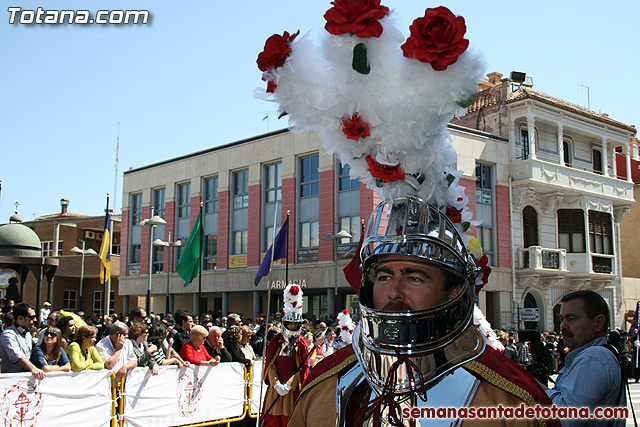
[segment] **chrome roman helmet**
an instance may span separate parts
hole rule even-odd
[[[302,297],[303,293],[299,285],[294,284],[290,284],[285,288],[284,295],[284,310],[285,314],[282,320],[282,332],[284,337],[288,343],[292,344],[296,342],[301,333],[302,322],[303,320],[302,315],[303,301]]]
[[[435,362],[434,368],[420,367],[423,374],[431,373],[434,380],[464,361],[474,357],[484,349],[484,341],[470,327],[474,307],[476,268],[475,262],[465,247],[464,241],[459,231],[443,212],[415,196],[406,196],[379,204],[372,214],[367,227],[361,251],[363,274],[359,295],[362,316],[355,339],[357,356],[370,368],[370,379],[375,388],[381,388],[384,382],[385,368],[384,356],[395,357],[406,356],[414,359],[434,354],[446,347],[468,330],[469,339],[465,340],[464,348],[453,354],[449,348],[445,365]],[[432,263],[443,269],[445,278],[445,288],[461,285],[461,290],[444,303],[437,306],[420,310],[390,311],[373,307],[373,288],[377,267],[381,260],[390,259],[413,260]]]

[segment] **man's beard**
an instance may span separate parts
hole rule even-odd
[[[386,304],[383,308],[383,310],[388,311],[410,311],[413,309],[406,304],[406,303],[399,301],[393,301]]]

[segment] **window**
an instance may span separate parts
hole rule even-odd
[[[93,306],[93,313],[98,313],[103,314],[104,310],[103,291],[94,291]],[[115,291],[111,291],[110,294],[109,310],[109,314],[113,314],[115,311],[114,307],[115,301]]]
[[[534,208],[530,206],[526,206],[523,211],[523,238],[524,242],[523,247],[527,248],[531,246],[538,246],[538,232],[537,213]]]
[[[522,128],[520,131],[521,153],[520,159],[525,160],[529,158],[529,134],[528,129]]]
[[[203,201],[204,203],[204,213],[218,213],[218,178],[216,175],[215,177],[205,178],[203,187],[204,193]]]
[[[319,231],[319,221],[310,221],[308,222],[301,222],[300,225],[301,226],[300,245],[301,248],[314,247],[319,247],[319,237],[318,239]]]
[[[583,211],[578,209],[567,209],[565,210],[558,210],[558,240],[559,248],[565,249],[570,253],[585,253],[584,227],[585,228]]]
[[[248,208],[249,204],[248,185],[248,169],[233,172],[232,179],[233,191],[232,196],[233,200],[232,213],[231,253],[231,255],[240,255],[247,254],[248,250]],[[236,266],[246,266],[246,259],[242,258],[237,258],[239,262],[232,264]]]
[[[300,158],[300,197],[304,197],[317,196],[319,193],[319,174],[318,170],[319,164],[319,158],[318,154],[312,155]]]
[[[266,252],[271,245],[274,237],[274,220],[276,228],[275,232],[278,233],[282,222],[281,215],[282,185],[281,170],[281,162],[270,164],[264,166],[264,187],[263,228],[261,252]]]
[[[185,245],[191,231],[190,214],[190,182],[178,183],[176,187],[177,200],[176,213],[177,211],[176,228],[176,233],[175,231],[176,240],[181,240]],[[175,268],[183,250],[184,246],[174,247],[174,257],[173,266]]]
[[[339,169],[339,191],[345,191],[355,189],[359,189],[360,185],[360,181],[357,179],[350,179],[350,167],[348,164],[344,165],[340,162]]]
[[[77,308],[77,291],[75,290],[63,290],[63,309],[66,310],[76,310]]]
[[[297,258],[298,262],[304,262],[317,261],[318,257],[319,237],[319,154],[313,154],[299,158],[298,163],[299,180],[298,245]]]
[[[265,165],[265,175],[264,179],[265,185],[265,203],[272,203],[277,201],[281,201],[282,197],[282,184],[281,171],[282,167],[281,163],[273,163],[275,164]]]
[[[57,256],[54,252],[54,242],[52,241],[44,241],[46,242],[41,242],[42,253],[42,257],[48,257]],[[60,241],[58,243],[58,255],[62,255],[63,243],[64,242]]]
[[[360,215],[354,215],[356,216],[344,217],[339,218],[340,230],[344,230],[350,233],[352,237],[350,238],[341,239],[339,242],[341,244],[358,243],[360,238]]]
[[[493,174],[493,166],[481,163],[476,163],[476,218],[480,224],[477,228],[477,237],[480,242],[485,253],[487,254],[489,265],[494,265],[494,254],[493,233],[495,221],[494,222]]]
[[[153,210],[154,208],[153,214],[165,219],[165,188],[160,188],[158,189],[154,189],[152,198]]]
[[[153,268],[152,273],[154,274],[163,272],[164,260],[164,246],[153,246]]]
[[[490,165],[476,163],[476,203],[488,204],[492,204],[492,169]]]
[[[203,270],[212,270],[216,268],[217,262],[217,233],[218,211],[218,176],[205,178],[203,182],[204,224],[204,253]]]
[[[484,226],[477,226],[477,237],[481,244],[482,248],[484,252],[487,256],[489,265],[495,265],[493,261],[494,261],[493,238],[493,232],[492,228]]]
[[[600,150],[594,149],[592,150],[593,156],[593,172],[599,174],[603,174],[602,154]]]
[[[599,254],[613,255],[612,240],[613,242],[611,216],[609,213],[594,211],[589,211],[588,219],[589,225],[590,251]]]
[[[137,193],[135,194],[131,194],[130,199],[130,210],[131,216],[130,231],[131,229],[130,238],[129,263],[131,265],[140,264],[141,258],[141,228],[136,226],[142,221],[142,193]]]
[[[233,208],[236,209],[244,208],[248,207],[249,202],[248,197],[248,170],[241,170],[243,171],[233,172]]]
[[[568,139],[564,139],[563,144],[563,156],[565,165],[570,167],[572,165],[571,146],[571,141]]]
[[[190,182],[178,184],[178,218],[190,218]]]

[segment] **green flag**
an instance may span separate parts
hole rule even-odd
[[[202,233],[201,212],[197,218],[189,237],[184,247],[178,262],[176,270],[181,278],[185,280],[185,287],[191,283],[193,279],[199,275],[201,271],[202,257],[201,251],[202,239]]]

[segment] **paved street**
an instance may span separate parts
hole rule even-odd
[[[632,378],[629,383],[631,396],[631,402],[633,405],[634,411],[637,419],[640,421],[640,383],[635,383]],[[630,412],[630,416],[626,423],[627,427],[634,426],[634,422],[633,417]],[[629,410],[632,406],[628,403]],[[627,395],[627,400],[629,400],[628,397]]]

